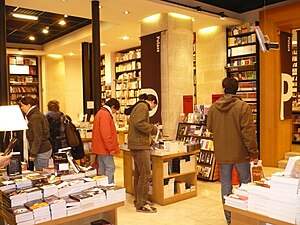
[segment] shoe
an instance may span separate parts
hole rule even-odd
[[[147,204],[151,206],[154,206],[154,202],[152,202],[148,200],[147,199],[146,204]]]
[[[136,212],[151,213],[156,213],[157,211],[157,209],[156,208],[149,205],[150,204],[146,204],[135,211],[138,211]]]

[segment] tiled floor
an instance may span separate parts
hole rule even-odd
[[[183,225],[187,224],[192,225],[226,225],[226,224],[221,201],[220,186],[220,182],[213,182],[197,181],[198,189],[198,195],[192,198],[165,206],[155,205],[158,211],[159,212],[151,214],[143,213],[137,213],[133,204],[133,196],[128,194],[127,195],[125,206],[118,209],[118,225],[131,225],[135,224],[148,225],[171,225],[169,224]],[[116,168],[115,179],[115,183],[119,185],[123,185],[123,158],[115,158]],[[265,168],[264,171],[267,176],[279,170],[278,168]]]

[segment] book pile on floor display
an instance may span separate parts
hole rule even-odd
[[[2,198],[1,210],[13,221],[19,225],[35,224],[64,217],[69,216],[115,203],[125,201],[126,196],[124,187],[121,187],[114,184],[108,184],[108,177],[104,176],[97,176],[96,171],[90,171],[77,173],[63,174],[59,176],[52,175],[47,177],[41,174],[37,174],[33,172],[24,173],[23,177],[13,180],[0,182],[0,198]]]
[[[243,209],[268,216],[272,218],[287,222],[293,224],[300,224],[300,157],[295,156],[299,158],[290,157],[286,168],[284,172],[273,173],[271,177],[264,178],[259,181],[243,185],[239,188],[235,189],[233,194],[225,197],[225,204],[234,207]]]

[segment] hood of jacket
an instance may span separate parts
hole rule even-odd
[[[228,111],[235,105],[236,101],[238,101],[242,99],[236,95],[230,94],[224,94],[215,104],[216,108],[220,111],[226,112]]]

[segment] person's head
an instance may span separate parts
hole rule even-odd
[[[20,106],[22,111],[26,114],[32,106],[36,106],[37,104],[37,98],[34,98],[30,96],[22,96],[24,97],[20,98],[19,102],[18,102]]]
[[[120,104],[118,100],[114,98],[112,98],[110,99],[104,104],[110,107],[112,111],[112,113],[116,113],[120,108]]]
[[[142,94],[138,96],[139,100],[147,100],[148,99],[148,95],[145,93]]]
[[[156,96],[152,94],[148,94],[147,97],[146,101],[149,103],[150,107],[151,110],[155,108],[156,107],[158,102]]]
[[[59,112],[60,108],[59,106],[59,102],[56,100],[52,100],[50,101],[49,101],[47,105],[48,109],[48,111],[50,111]]]
[[[101,106],[104,106],[106,102],[105,99],[101,99]]]
[[[222,82],[222,86],[224,90],[224,93],[227,94],[236,94],[236,93],[238,89],[238,82],[235,78],[231,77],[227,77],[225,78],[224,78]]]

